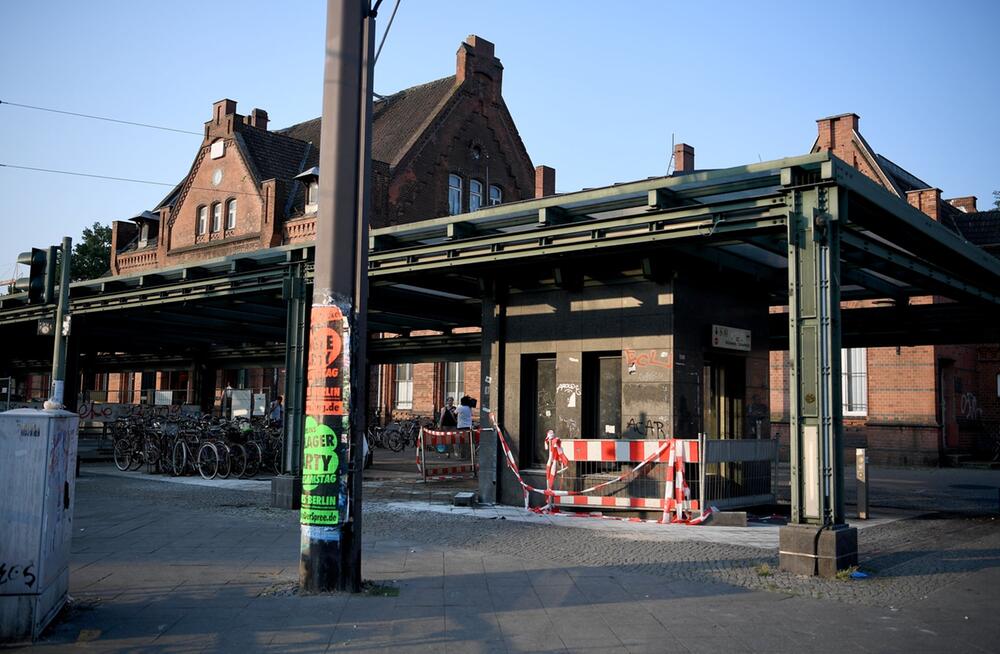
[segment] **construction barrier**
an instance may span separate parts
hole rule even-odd
[[[478,463],[476,458],[479,436],[479,429],[447,430],[435,430],[421,427],[416,450],[416,463],[423,481],[463,479],[474,478],[478,476]],[[446,459],[436,452],[437,446],[445,448]],[[459,457],[468,457],[468,462],[459,463]],[[427,448],[433,448],[430,453]]]
[[[708,513],[695,517],[694,513],[700,509],[699,501],[692,499],[684,471],[685,462],[697,463],[699,458],[699,441],[675,439],[648,441],[631,441],[604,439],[571,439],[564,444],[551,430],[547,433],[546,446],[549,454],[546,466],[546,489],[539,489],[531,486],[524,481],[503,431],[492,413],[490,415],[508,466],[516,478],[524,493],[525,509],[529,508],[529,494],[533,492],[545,496],[548,500],[542,511],[555,512],[559,506],[576,508],[597,507],[608,509],[654,510],[663,512],[660,522],[680,522],[694,525],[704,520]],[[586,462],[608,464],[638,462],[635,466],[614,476],[605,473],[603,480],[581,489],[561,489],[562,474],[572,465]],[[663,492],[659,497],[636,497],[616,495],[631,481],[648,474],[654,465],[662,466]],[[614,494],[594,495],[610,489]]]

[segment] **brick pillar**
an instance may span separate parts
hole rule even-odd
[[[534,197],[539,198],[555,194],[555,169],[544,165],[540,165],[535,168],[535,193]]]
[[[907,191],[907,200],[910,205],[918,209],[936,221],[940,221],[940,212],[941,190],[936,188],[930,188]]]
[[[679,173],[686,173],[693,172],[695,168],[695,153],[693,147],[685,143],[676,143],[674,149],[674,172]]]

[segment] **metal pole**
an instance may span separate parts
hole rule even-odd
[[[56,310],[52,373],[50,398],[44,403],[44,408],[49,410],[60,409],[64,408],[64,394],[66,363],[66,356],[68,331],[64,325],[64,319],[68,317],[69,299],[69,287],[71,275],[72,239],[64,236],[61,248],[62,252],[61,273],[58,302]]]
[[[364,390],[365,362],[355,360],[359,350],[355,341],[366,336],[357,330],[357,316],[367,309],[355,304],[359,271],[366,251],[359,248],[360,171],[366,163],[362,156],[362,69],[364,62],[364,20],[370,19],[368,0],[328,0],[320,161],[320,175],[313,300],[311,311],[306,389],[301,508],[300,587],[303,592],[319,592],[360,588],[360,570],[344,569],[353,563],[354,550],[349,498],[351,466],[347,465],[351,451],[352,419],[365,411],[356,398]]]

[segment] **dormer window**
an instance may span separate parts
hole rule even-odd
[[[197,225],[196,229],[198,235],[202,235],[206,233],[208,225],[208,208],[204,205],[200,205],[197,210]]]
[[[469,199],[469,211],[472,212],[477,211],[483,205],[483,187],[480,181],[474,179],[470,180]]]
[[[489,205],[491,206],[498,205],[502,203],[502,188],[496,185],[489,185]]]
[[[140,228],[140,232],[139,247],[145,247],[148,242],[149,228],[149,223],[143,223]]]
[[[231,230],[236,227],[237,213],[237,203],[236,199],[230,199],[227,203],[227,208],[226,229]]]
[[[221,231],[222,225],[222,204],[217,202],[212,205],[212,214],[211,231],[216,232]]]
[[[450,174],[448,180],[449,185],[448,190],[449,215],[456,215],[462,213],[462,178],[454,174]]]
[[[314,181],[309,183],[307,189],[307,195],[306,204],[314,206],[318,203],[318,181]]]

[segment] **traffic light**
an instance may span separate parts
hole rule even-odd
[[[37,248],[32,248],[30,252],[22,252],[17,258],[17,263],[29,266],[29,276],[25,278],[20,278],[15,281],[14,289],[17,293],[27,291],[29,304],[46,304],[56,301],[54,290],[57,247],[50,247],[47,251]]]

